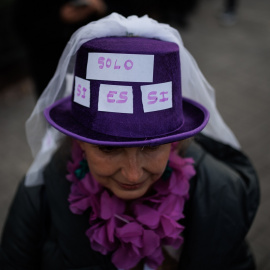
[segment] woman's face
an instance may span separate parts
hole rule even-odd
[[[119,198],[127,200],[139,198],[143,196],[149,189],[151,185],[159,179],[163,173],[165,169],[169,156],[171,144],[167,144],[153,147],[138,147],[124,148],[94,145],[79,141],[80,146],[85,153],[88,164],[92,175],[100,184],[113,192]]]

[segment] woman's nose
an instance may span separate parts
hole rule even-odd
[[[123,163],[121,172],[125,179],[124,180],[132,184],[139,183],[142,181],[143,171],[142,162],[140,154],[137,148],[130,148],[126,149],[126,154]]]

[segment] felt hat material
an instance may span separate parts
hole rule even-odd
[[[45,110],[45,116],[49,123],[61,132],[77,139],[93,144],[119,146],[137,146],[162,144],[180,140],[193,136],[202,130],[208,122],[209,116],[208,111],[201,105],[194,101],[182,97],[180,60],[179,53],[179,47],[175,43],[152,39],[137,37],[106,37],[91,40],[83,44],[77,52],[72,96],[59,100]]]

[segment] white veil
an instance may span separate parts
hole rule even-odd
[[[240,147],[238,142],[234,135],[225,123],[217,110],[215,103],[215,95],[214,90],[204,77],[193,58],[184,46],[180,35],[178,31],[166,24],[159,23],[147,16],[140,17],[132,16],[126,18],[116,13],[112,14],[104,18],[86,25],[75,32],[66,46],[62,55],[55,73],[48,85],[39,99],[30,117],[26,123],[26,131],[27,139],[34,157],[34,160],[27,173],[26,178],[25,185],[30,186],[38,185],[43,183],[42,170],[50,159],[53,153],[57,148],[61,140],[65,135],[59,132],[48,124],[43,115],[44,109],[58,100],[72,93],[72,83],[74,66],[76,53],[82,44],[91,39],[109,36],[138,36],[163,40],[173,42],[178,44],[180,51],[180,56],[182,79],[182,88],[183,96],[190,98],[204,105],[210,111],[210,118],[209,122],[203,131],[203,133],[215,139],[228,144],[236,148]]]

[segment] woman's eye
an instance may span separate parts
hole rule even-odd
[[[143,150],[148,151],[154,151],[158,149],[159,149],[160,146],[158,145],[154,146],[146,146],[142,147],[142,151],[145,151]]]
[[[98,148],[101,152],[106,153],[113,153],[119,150],[120,149],[119,147],[107,146],[98,146]]]

